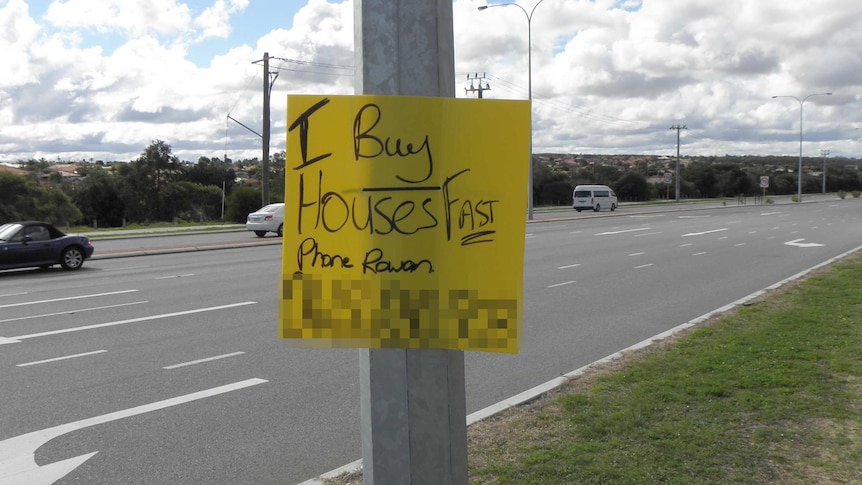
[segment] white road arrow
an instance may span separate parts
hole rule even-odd
[[[825,245],[817,243],[803,243],[804,239],[797,239],[795,240],[786,242],[783,244],[790,246],[794,246],[803,248],[814,247],[820,247]]]
[[[254,378],[243,381],[120,411],[33,432],[0,441],[0,483],[7,485],[49,485],[67,475],[98,452],[94,452],[41,466],[35,463],[35,451],[49,441],[64,434],[84,428],[201,399],[267,382],[262,379]]]

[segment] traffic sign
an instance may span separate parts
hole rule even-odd
[[[763,188],[768,188],[769,186],[769,177],[767,176],[761,176],[760,179],[760,187]]]

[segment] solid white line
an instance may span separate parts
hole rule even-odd
[[[654,265],[651,263],[647,264],[641,265],[634,267],[634,269],[640,269],[652,266]]]
[[[135,292],[139,291],[136,288],[131,290],[124,290],[113,292],[85,295],[45,300],[19,303],[14,304],[0,305],[0,308],[6,308],[20,306],[32,305],[62,301],[98,297]]]
[[[703,235],[720,232],[726,231],[729,229],[725,228],[720,229],[712,230],[702,232],[694,233],[690,233],[682,235],[681,237],[698,236]]]
[[[1,297],[20,296],[28,294],[28,292],[19,292],[21,293],[16,293],[4,294],[0,295],[0,297]]]
[[[258,302],[246,302],[192,310],[150,316],[86,326],[62,329],[14,337],[8,339],[19,340],[54,335],[73,332],[93,329],[140,322],[172,317],[225,309],[254,304]]]
[[[554,288],[558,287],[573,284],[577,282],[575,281],[568,281],[566,282],[560,283],[547,286],[547,288]]]
[[[129,303],[97,307],[72,310],[47,314],[34,315],[0,320],[0,323],[30,319],[48,317],[60,315],[66,315],[79,313],[83,312],[128,306],[146,303],[150,301],[139,301]]]
[[[244,352],[241,351],[237,352],[215,356],[173,365],[163,367],[163,369],[170,370],[183,367],[212,361],[244,354]]]
[[[187,277],[191,276],[195,276],[195,274],[183,274],[181,275],[175,275],[159,277],[153,278],[156,280],[172,279],[177,278]]]
[[[60,357],[38,361],[20,364],[15,365],[18,367],[23,367],[53,362],[65,360],[80,357],[98,354],[107,352],[107,350],[99,350],[95,351],[77,354]]]
[[[745,243],[738,243],[733,246],[737,247],[746,245],[746,243]]]
[[[649,230],[653,229],[651,228],[639,228],[635,229],[632,229],[615,231],[611,231],[594,234],[596,235],[594,236],[612,235],[620,234],[625,233],[642,231]]]
[[[582,264],[577,263],[576,264],[572,264],[558,267],[557,269],[567,269],[580,266]]]
[[[691,246],[694,244],[692,243],[684,243],[686,244],[682,244],[678,247],[684,247]]]
[[[639,253],[634,253],[627,255],[630,257],[636,256],[643,255],[646,253],[644,252],[637,252]]]
[[[697,256],[707,254],[707,252],[700,252],[692,254],[692,256]]]

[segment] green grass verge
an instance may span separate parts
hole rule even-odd
[[[856,255],[827,269],[663,343],[632,354],[610,366],[572,380],[554,394],[469,427],[470,484],[585,484],[862,483],[862,280],[862,255]]]

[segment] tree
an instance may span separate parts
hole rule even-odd
[[[261,195],[259,190],[248,187],[236,187],[227,200],[227,207],[225,220],[240,223],[244,223],[248,214],[255,211],[260,207]]]
[[[169,183],[160,191],[159,196],[160,205],[163,209],[161,220],[174,220],[178,219],[201,222],[221,218],[221,201],[222,193],[221,188],[211,185],[205,185],[184,181]]]
[[[650,188],[647,179],[639,172],[631,171],[622,175],[614,184],[617,195],[621,200],[634,201],[645,201],[650,199]]]
[[[211,159],[201,156],[196,164],[188,164],[185,168],[183,180],[202,185],[209,185],[218,187],[220,190],[224,185],[225,193],[229,195],[233,188],[236,178],[236,174],[233,168],[226,162],[224,162],[217,158]]]
[[[77,206],[82,211],[84,222],[103,227],[123,227],[125,215],[125,205],[120,193],[119,184],[116,176],[110,172],[99,168],[88,170],[88,174],[75,194],[74,199]]]
[[[160,140],[156,140],[146,148],[139,158],[121,167],[120,172],[123,178],[121,193],[127,212],[127,218],[133,221],[144,222],[155,220],[161,220],[162,215],[174,212],[169,208],[160,207],[159,192],[164,186],[175,181],[182,180],[183,169],[177,157],[172,155],[170,145]]]
[[[79,221],[82,214],[67,196],[59,189],[41,187],[38,183],[23,176],[0,172],[0,222],[5,222],[17,220],[42,220],[58,224],[68,224]]]

